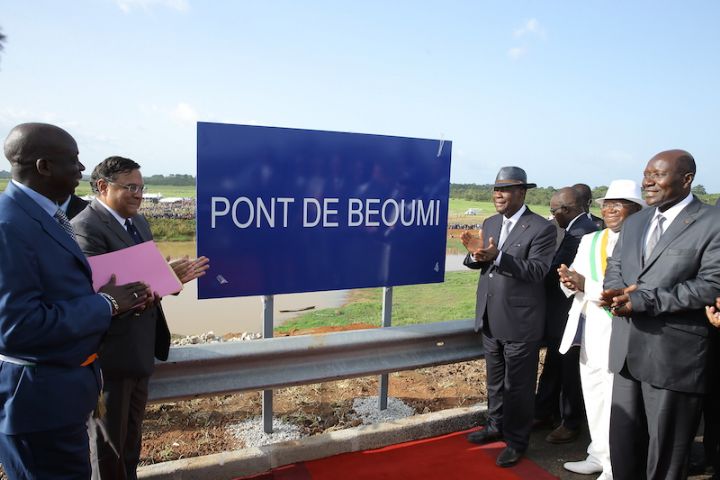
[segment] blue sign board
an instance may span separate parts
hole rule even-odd
[[[199,298],[211,298],[274,294],[439,282],[444,281],[444,272],[451,150],[451,142],[447,141],[335,132],[209,123],[198,123],[197,142],[197,229],[198,254],[211,258],[211,269],[199,281]]]

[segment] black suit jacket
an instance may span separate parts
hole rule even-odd
[[[637,284],[638,290],[630,294],[633,312],[629,318],[615,317],[613,321],[610,350],[610,369],[617,374],[626,363],[631,376],[657,387],[681,392],[704,393],[706,384],[709,325],[704,312],[705,305],[713,304],[720,291],[720,210],[695,199],[682,210],[660,238],[647,262],[643,263],[644,238],[655,212],[656,208],[647,208],[627,218],[624,223],[612,256],[608,259],[604,287],[615,289]]]
[[[67,208],[66,214],[69,219],[71,219],[78,215],[90,203],[85,200],[81,198],[74,194],[72,194]]]
[[[549,268],[555,248],[556,238],[556,229],[549,221],[534,213],[528,208],[513,228],[501,249],[503,253],[498,267],[492,262],[477,262],[468,254],[463,262],[470,268],[481,270],[477,292],[475,329],[479,330],[483,328],[486,315],[492,337],[502,340],[531,342],[541,340],[544,329],[545,295],[543,285],[543,280]],[[503,216],[497,213],[483,222],[483,234],[486,247],[490,237],[499,239]]]
[[[568,298],[561,290],[557,270],[562,263],[570,267],[573,261],[582,237],[586,234],[597,230],[597,225],[584,213],[576,219],[565,233],[561,242],[556,250],[549,270],[545,278],[545,289],[547,297],[546,310],[546,321],[545,340],[554,339],[558,340],[562,337],[567,320],[568,312],[572,303],[572,297]]]
[[[598,217],[594,214],[590,214],[591,220],[596,226],[596,230],[601,230],[605,228],[604,220],[600,217]]]
[[[147,309],[138,316],[131,312],[126,313],[114,319],[99,352],[99,357],[103,372],[108,378],[141,377],[150,375],[154,368],[154,357],[165,361],[169,355],[170,334],[162,308],[158,305]],[[135,245],[134,241],[126,230],[98,200],[93,200],[90,205],[72,220],[78,243],[85,254],[91,256],[115,251]],[[132,220],[144,241],[152,240],[152,236],[148,223],[142,215],[136,215]]]

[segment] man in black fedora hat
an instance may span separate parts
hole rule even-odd
[[[534,408],[534,395],[538,364],[539,345],[544,331],[545,294],[544,278],[548,271],[555,251],[556,236],[555,227],[547,220],[531,211],[525,204],[526,189],[535,187],[535,183],[528,183],[525,171],[518,167],[501,167],[493,186],[493,202],[498,213],[485,220],[478,239],[469,232],[463,233],[462,240],[469,252],[463,263],[470,268],[481,270],[477,294],[475,330],[481,331],[486,363],[488,399],[487,423],[484,429],[470,434],[468,438],[473,443],[487,443],[503,439],[507,446],[496,459],[497,466],[508,467],[518,462],[528,446]]]

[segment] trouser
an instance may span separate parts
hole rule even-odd
[[[0,462],[10,480],[28,480],[49,479],[86,480],[90,478],[91,471],[90,467],[88,437],[85,424],[67,426],[54,430],[12,435],[0,434]]]
[[[484,330],[482,337],[486,363],[488,399],[488,428],[502,432],[504,439],[509,446],[521,452],[527,450],[533,418],[534,402],[534,392],[537,374],[539,342],[515,342],[496,339]]]
[[[561,419],[563,425],[570,429],[575,430],[580,428],[584,421],[584,411],[582,390],[579,369],[579,346],[572,347],[564,354],[558,353],[560,339],[554,339],[548,341],[543,370],[539,382],[535,400],[536,418],[541,419],[556,417]]]
[[[583,348],[580,355],[579,367],[584,401],[591,442],[587,450],[589,460],[602,466],[605,478],[612,478],[612,471],[610,457],[609,437],[610,431],[610,417],[614,374],[605,367],[597,367],[589,365]]]
[[[621,371],[614,376],[610,425],[610,451],[613,475],[615,480],[669,480],[686,478],[690,448],[699,420],[702,404],[702,395],[673,391],[655,387],[634,378],[625,365]]]
[[[142,423],[147,401],[149,377],[136,378],[106,379],[103,389],[107,412],[105,417],[101,419],[92,418],[88,424],[91,443],[92,480],[135,480],[137,476],[136,471],[140,456],[142,433]]]

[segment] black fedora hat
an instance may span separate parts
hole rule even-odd
[[[534,188],[538,185],[534,183],[527,183],[527,177],[526,173],[522,168],[513,166],[507,166],[500,169],[496,177],[494,187],[500,187],[521,186],[527,188]]]

